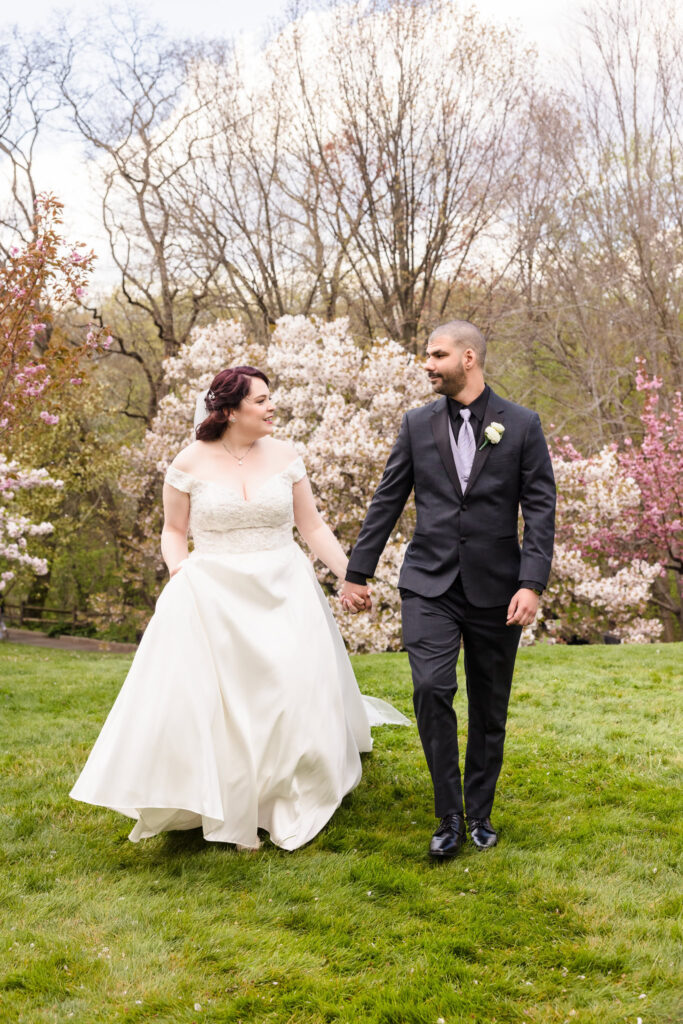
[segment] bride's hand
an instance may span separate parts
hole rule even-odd
[[[345,581],[340,592],[340,600],[344,610],[355,614],[360,611],[371,609],[372,603],[370,595],[371,591],[367,585],[362,586]]]

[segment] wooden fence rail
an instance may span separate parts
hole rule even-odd
[[[85,625],[95,621],[95,617],[84,614],[76,608],[49,608],[24,602],[15,603],[5,602],[0,602],[0,614],[4,619],[6,623],[19,626],[41,624],[48,626],[52,624],[67,622],[72,625]]]

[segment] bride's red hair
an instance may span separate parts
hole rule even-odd
[[[226,428],[230,412],[237,408],[250,391],[252,378],[259,378],[269,387],[269,380],[263,371],[250,366],[238,366],[220,371],[213,379],[205,400],[209,415],[195,428],[195,435],[198,440],[207,441],[215,440],[221,437]]]

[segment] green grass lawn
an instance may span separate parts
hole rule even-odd
[[[636,647],[539,647],[520,651],[511,705],[506,758],[493,817],[502,837],[498,848],[481,855],[468,845],[453,862],[432,864],[425,853],[434,824],[431,789],[416,730],[392,727],[375,730],[375,752],[364,759],[364,777],[320,836],[304,849],[288,854],[267,844],[256,854],[204,842],[198,832],[168,834],[134,845],[125,838],[133,823],[115,813],[70,801],[69,791],[125,675],[131,656],[55,652],[9,645],[0,646],[0,1022],[234,1022],[424,1024],[471,1022],[651,1023],[680,1021],[680,900],[680,799],[676,755],[683,646],[679,644]],[[412,717],[409,671],[405,655],[376,655],[354,659],[361,690],[389,699]]]

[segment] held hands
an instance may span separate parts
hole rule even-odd
[[[520,588],[513,596],[508,608],[506,626],[516,625],[527,626],[534,620],[538,608],[539,598],[535,591],[527,588]]]
[[[538,608],[539,600],[538,596],[532,589],[520,588],[513,597],[508,608],[506,625],[519,625],[523,627],[530,624],[535,617]],[[345,581],[340,592],[340,598],[342,606],[346,611],[354,614],[360,611],[369,611],[372,605],[370,588]]]
[[[363,586],[345,581],[340,592],[340,601],[345,611],[350,612],[354,614],[360,611],[368,611],[372,608],[372,603],[370,595],[370,588],[366,585]]]

